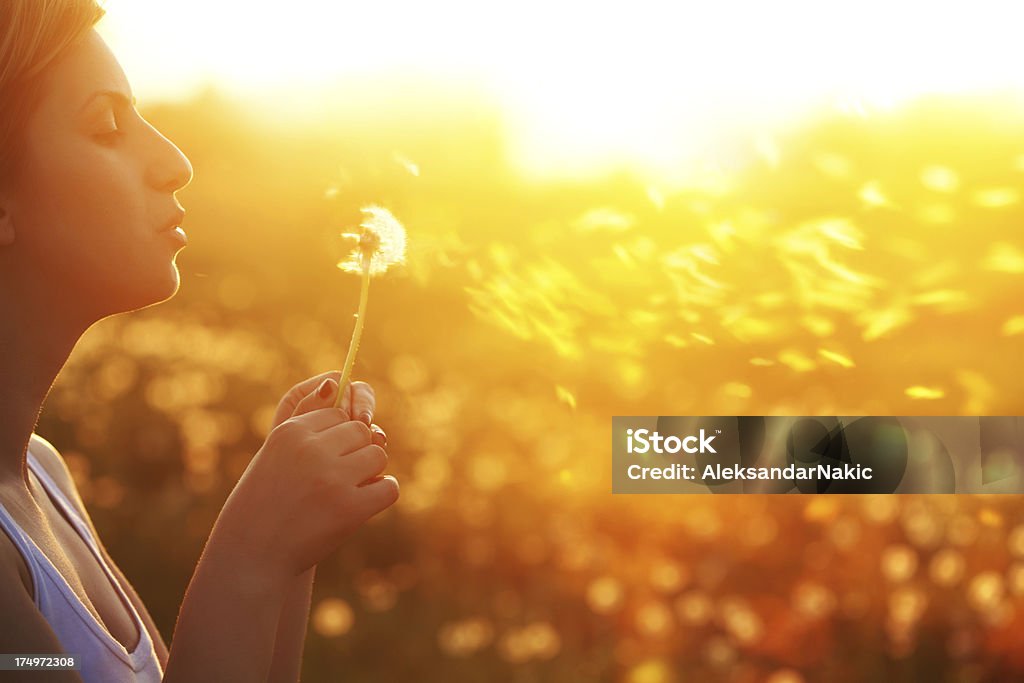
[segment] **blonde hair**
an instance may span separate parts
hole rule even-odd
[[[38,102],[45,70],[74,40],[97,23],[105,15],[105,10],[94,0],[0,0],[0,186],[12,179],[16,173],[20,160],[25,127]]]

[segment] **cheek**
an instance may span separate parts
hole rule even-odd
[[[142,220],[142,191],[136,169],[116,150],[76,141],[65,141],[63,145],[53,141],[43,155],[35,152],[26,168],[27,186],[23,195],[30,198],[24,207],[24,221],[32,226],[33,240],[42,249],[50,250],[53,256],[60,254],[88,259],[90,253],[109,252],[131,233],[135,224]]]

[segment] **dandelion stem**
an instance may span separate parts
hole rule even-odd
[[[363,328],[368,297],[368,292],[370,277],[370,255],[363,251],[361,255],[362,279],[360,299],[356,321],[339,384],[339,389],[334,402],[334,407],[340,407],[341,403],[342,391],[347,392]]]

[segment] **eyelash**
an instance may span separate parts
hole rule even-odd
[[[105,133],[95,134],[93,137],[102,144],[107,145],[112,145],[119,139],[122,134],[121,130],[116,130]]]
[[[102,133],[93,134],[93,138],[105,146],[113,145],[122,136],[123,132],[117,123],[115,118],[114,124],[115,128],[113,130]]]

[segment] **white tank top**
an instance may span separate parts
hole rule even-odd
[[[87,524],[33,455],[30,448],[27,455],[28,465],[89,547],[125,604],[139,632],[139,642],[131,653],[115,639],[85,606],[65,579],[35,543],[14,521],[0,502],[0,524],[23,555],[35,588],[35,604],[58,637],[65,653],[79,655],[80,675],[85,683],[158,683],[163,673],[150,636],[138,613],[101,554]]]

